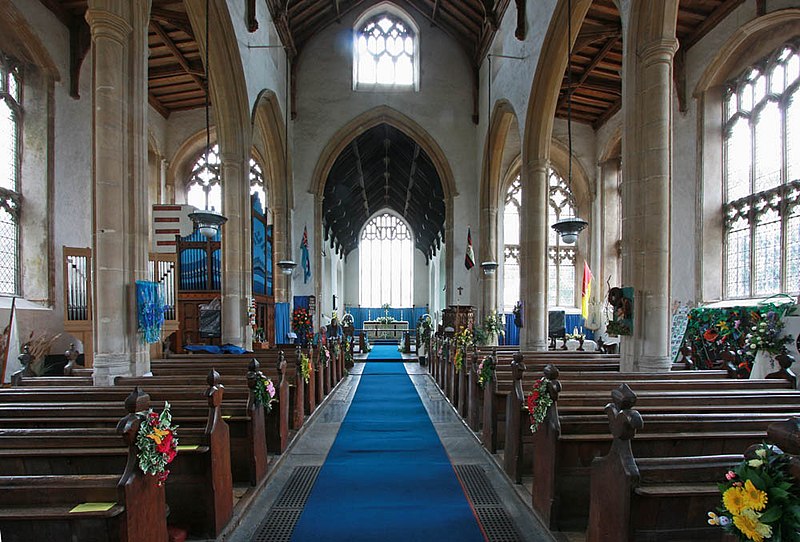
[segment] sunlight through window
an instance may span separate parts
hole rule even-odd
[[[385,212],[371,219],[363,229],[359,249],[360,271],[360,304],[364,307],[379,307],[387,303],[394,308],[412,307],[413,285],[414,246],[411,232],[407,225],[397,216]]]
[[[370,19],[357,30],[355,39],[354,54],[355,88],[359,89],[405,87],[415,86],[415,61],[417,52],[416,39],[412,31],[404,21],[388,12]]]

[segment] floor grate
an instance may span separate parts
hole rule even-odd
[[[304,508],[321,468],[317,466],[301,466],[294,469],[282,491],[268,513],[264,521],[259,527],[253,538],[253,542],[289,542],[294,528]]]
[[[454,465],[456,472],[465,488],[468,497],[471,501],[489,542],[519,542],[521,539],[515,527],[512,519],[503,506],[486,473],[480,465]]]

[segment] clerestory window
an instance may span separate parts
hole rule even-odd
[[[0,53],[0,294],[20,295],[20,211],[21,199],[20,172],[22,160],[22,119],[23,111],[21,93],[22,84],[20,67],[14,60]]]
[[[800,290],[800,164],[800,56],[796,40],[779,48],[767,57],[751,66],[727,85],[723,99],[723,162],[724,198],[723,215],[725,227],[724,285],[726,298],[760,297],[781,292],[796,293]]]
[[[418,39],[410,24],[394,13],[385,12],[368,18],[355,29],[354,50],[354,88],[358,90],[413,89],[418,88]]]

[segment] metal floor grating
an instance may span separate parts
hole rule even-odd
[[[520,542],[521,539],[515,527],[512,519],[503,506],[486,473],[480,465],[454,465],[457,474],[462,483],[473,506],[489,542]]]
[[[289,542],[296,524],[300,517],[321,468],[316,466],[295,467],[286,484],[252,539],[253,542]]]

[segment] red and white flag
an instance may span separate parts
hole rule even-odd
[[[467,244],[465,254],[465,266],[468,271],[475,266],[475,260],[474,251],[472,246],[471,233],[471,228],[468,228],[467,239]]]

